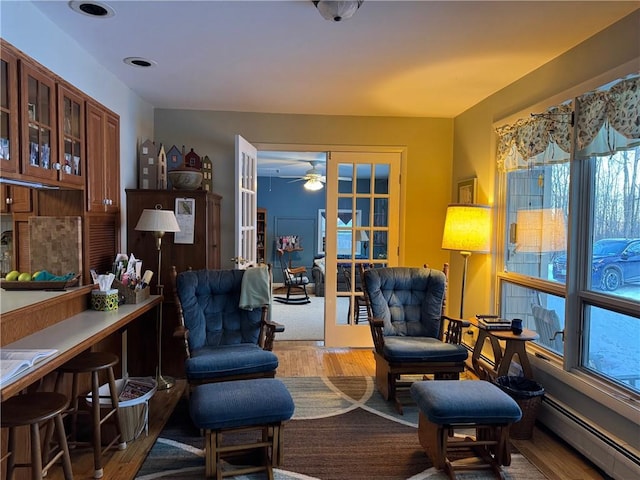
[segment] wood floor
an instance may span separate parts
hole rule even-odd
[[[346,349],[324,348],[321,342],[275,341],[274,351],[279,357],[278,376],[286,377],[303,376],[370,376],[374,375],[374,363],[371,349]],[[585,459],[552,433],[536,427],[531,440],[515,440],[514,445],[551,480],[599,480],[606,478]],[[137,471],[183,392],[185,387],[184,381],[179,381],[177,385],[168,391],[159,392],[152,398],[150,406],[150,427],[149,435],[130,443],[125,451],[108,452],[104,458],[105,479],[114,480],[129,480],[134,478]],[[92,457],[90,453],[72,452],[74,480],[88,480],[92,478]],[[49,472],[48,480],[63,480],[61,468],[56,467]]]

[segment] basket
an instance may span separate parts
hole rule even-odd
[[[534,381],[524,377],[514,376],[502,376],[496,378],[495,384],[514,399],[522,411],[522,416],[521,420],[511,425],[510,432],[510,438],[526,440],[531,438],[538,411],[540,407],[544,394],[544,389],[541,385]]]
[[[149,298],[150,292],[149,285],[142,289],[131,289],[124,285],[118,280],[114,280],[113,287],[118,289],[118,293],[120,297],[124,299],[124,304],[136,304],[141,302]]]

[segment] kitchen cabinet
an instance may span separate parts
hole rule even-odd
[[[57,154],[56,103],[56,84],[54,78],[36,65],[21,57],[19,64],[20,79],[21,149],[21,172],[23,176],[49,183],[56,183],[58,179],[58,169],[60,165]]]
[[[18,127],[19,123],[18,118],[18,58],[11,51],[4,48],[4,44],[0,44],[0,162],[0,166],[3,176],[13,176],[19,172],[19,132]]]
[[[220,211],[222,197],[204,190],[187,191],[183,190],[160,190],[126,189],[127,252],[143,262],[143,270],[149,269],[155,272],[151,282],[151,294],[156,293],[158,278],[164,286],[162,346],[163,344],[163,373],[175,377],[184,377],[184,350],[173,336],[173,332],[177,325],[177,310],[175,304],[175,292],[171,280],[171,270],[174,265],[178,272],[190,269],[220,269]],[[193,201],[193,243],[175,243],[175,233],[167,233],[163,236],[161,245],[162,267],[158,277],[158,254],[154,232],[136,231],[135,227],[144,209],[152,209],[159,205],[162,209],[176,211],[176,199],[189,199]],[[142,345],[151,334],[151,325],[143,332],[130,332],[130,341]]]
[[[86,208],[88,212],[118,213],[120,206],[119,150],[120,146],[120,132],[119,117],[104,107],[91,101],[86,101],[86,122],[87,162]]]
[[[84,175],[85,165],[85,142],[84,138],[85,130],[84,116],[85,110],[85,98],[66,84],[58,83],[58,128],[59,132],[58,147],[60,154],[59,162],[61,165],[58,173],[59,179],[62,183],[79,185],[83,188],[85,181]]]
[[[2,197],[2,203],[0,206],[0,213],[28,213],[33,211],[32,191],[30,188],[18,186],[0,184],[0,190]]]

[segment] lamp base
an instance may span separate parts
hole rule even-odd
[[[157,390],[166,390],[172,388],[175,384],[176,383],[174,378],[169,376],[156,375]]]

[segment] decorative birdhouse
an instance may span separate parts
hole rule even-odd
[[[212,167],[213,168],[212,162],[208,156],[205,156],[202,161],[202,165],[203,179],[202,184],[205,190],[209,192],[213,192],[213,183],[212,185],[213,177]]]
[[[156,189],[158,186],[158,171],[157,152],[153,141],[149,140],[145,140],[139,147],[138,164],[139,168],[138,183],[138,188],[143,189]]]
[[[157,189],[167,189],[167,161],[165,149],[163,144],[160,144],[160,147],[158,151],[158,174]]]

